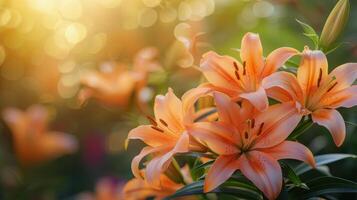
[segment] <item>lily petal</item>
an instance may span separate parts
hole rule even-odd
[[[139,167],[141,160],[146,156],[152,153],[158,152],[163,150],[165,148],[161,147],[157,147],[155,148],[147,146],[148,147],[144,147],[138,155],[133,158],[131,165],[132,172],[135,177],[137,178],[141,178],[141,173]]]
[[[312,153],[308,148],[301,144],[297,142],[287,141],[285,141],[280,144],[274,147],[266,149],[262,149],[258,150],[261,151],[271,156],[277,160],[284,159],[294,159],[302,161],[307,163],[314,167],[315,165],[315,161]]]
[[[242,89],[239,84],[237,79],[235,76],[235,65],[237,65],[238,69],[243,70],[241,64],[233,58],[229,56],[222,56],[212,51],[211,51],[203,55],[200,65],[201,70],[208,81],[208,82],[217,87],[221,88],[225,88],[225,90],[229,90],[230,93],[239,93]],[[230,90],[227,88],[231,88]]]
[[[345,138],[346,132],[345,124],[343,118],[339,112],[333,109],[321,109],[314,111],[312,114],[312,120],[316,123],[327,128],[332,136],[336,146],[341,146]]]
[[[278,162],[273,158],[266,154],[262,152],[256,151],[251,151],[251,152],[241,155],[239,162],[240,163],[239,168],[244,176],[248,178],[251,181],[264,193],[267,198],[271,200],[276,199],[280,192],[282,187],[282,174],[280,166]]]
[[[271,93],[273,97],[275,96],[279,98],[277,100],[283,99],[281,100],[289,101],[294,100],[292,101],[297,101],[302,104],[303,104],[303,92],[296,78],[293,74],[286,72],[276,72],[269,76],[263,79],[263,80],[262,84],[265,89],[269,89],[267,92],[269,97]],[[286,97],[286,94],[290,95],[288,96],[290,97]],[[280,90],[282,89],[283,91]]]
[[[27,122],[26,117],[23,112],[15,108],[6,108],[3,112],[3,118],[4,120],[10,128],[13,134],[20,136],[25,134],[28,127],[28,123]]]
[[[279,48],[270,53],[266,59],[266,63],[264,68],[262,72],[262,77],[264,77],[268,76],[273,73],[279,68],[288,60],[293,56],[297,55],[299,52],[299,51],[293,48],[287,47],[282,47],[280,48]]]
[[[259,87],[257,91],[248,93],[244,93],[240,94],[240,97],[247,100],[256,108],[260,111],[263,111],[267,109],[269,105],[268,104],[268,100],[267,95],[263,87]]]
[[[212,88],[206,87],[203,85],[201,85],[196,88],[194,88],[186,92],[182,97],[182,103],[184,115],[184,119],[186,124],[191,123],[194,121],[194,116],[195,112],[194,107],[195,104],[198,99],[209,94],[212,90]]]
[[[246,62],[247,70],[248,68],[248,73],[252,73],[256,76],[253,77],[257,77],[262,71],[264,66],[263,55],[263,50],[260,39],[258,34],[250,33],[246,33],[242,38],[240,55],[243,62]]]
[[[156,184],[159,181],[161,173],[165,171],[168,167],[172,160],[173,156],[177,153],[184,153],[189,151],[189,135],[185,131],[178,140],[174,148],[161,156],[158,156],[151,160],[147,166],[146,171],[146,177],[148,182]]]
[[[330,74],[331,77],[335,77],[338,83],[336,86],[339,88],[337,89],[343,89],[353,84],[353,83],[357,78],[357,63],[346,63],[334,69]]]
[[[155,101],[154,107],[155,119],[159,121],[164,120],[171,130],[175,132],[181,132],[183,129],[182,125],[183,119],[182,103],[178,97],[174,94],[172,89],[170,87],[168,91],[168,92],[165,96],[161,95],[157,95]]]
[[[43,133],[47,128],[48,121],[49,117],[49,114],[47,110],[43,106],[39,105],[34,105],[30,107],[29,107],[26,112],[29,118],[32,129],[34,129],[38,132],[36,133]]]
[[[322,51],[316,50],[312,51],[306,48],[302,54],[302,60],[297,72],[297,78],[306,96],[307,97],[311,96],[318,88],[320,84],[324,82],[328,74],[328,64],[327,59],[325,55]]]
[[[238,155],[233,154],[235,155],[224,156],[220,156],[218,157],[210,168],[205,179],[204,186],[204,192],[209,192],[211,191],[223,183],[230,178],[233,173],[237,170],[239,166],[238,159]]]
[[[38,143],[40,149],[43,154],[43,160],[54,158],[64,154],[69,154],[75,152],[78,148],[78,144],[75,138],[71,135],[65,133],[52,131],[47,133],[46,133],[42,136],[41,140],[42,141]]]
[[[260,124],[264,123],[264,125],[261,133],[255,144],[254,148],[265,148],[272,147],[284,141],[288,136],[295,128],[299,122],[302,116],[298,112],[296,108],[296,104],[293,102],[286,102],[288,103],[276,104],[271,106],[264,112],[258,115],[256,119],[256,124]]]
[[[353,85],[353,86],[341,90],[336,92],[330,93],[327,95],[325,95],[320,104],[324,106],[329,108],[333,108],[344,107],[349,108],[357,105],[357,85]]]
[[[228,155],[232,154],[239,153],[239,151],[235,144],[235,143],[240,141],[236,138],[240,135],[237,133],[228,126],[223,124],[219,122],[199,122],[194,124],[189,130],[190,134],[196,138],[200,139],[205,144],[213,151],[221,155]]]
[[[175,138],[169,136],[171,135],[163,133],[153,129],[150,125],[142,125],[130,131],[128,135],[128,139],[139,139],[141,140],[148,145],[152,147],[156,147],[170,143],[176,142]]]
[[[228,124],[239,126],[242,121],[242,120],[239,114],[241,112],[240,108],[238,104],[232,101],[231,101],[229,97],[222,93],[216,92],[213,93],[213,94],[217,108],[217,110],[219,117],[220,121],[222,121]]]

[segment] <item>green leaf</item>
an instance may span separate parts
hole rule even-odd
[[[337,177],[326,176],[324,177],[319,177],[314,179],[309,182],[307,182],[307,186],[311,189],[307,191],[304,191],[302,199],[306,199],[323,195],[338,193],[357,193],[357,183],[354,182],[349,180],[344,179]]]
[[[209,161],[205,163],[199,164],[192,168],[191,170],[192,172],[190,173],[195,173],[195,174],[202,170],[206,170],[206,168],[210,167],[214,162],[214,160],[210,160],[212,161]]]
[[[315,46],[315,49],[318,49],[319,43],[319,36],[313,28],[309,25],[308,24],[301,21],[297,19],[296,20],[302,27],[304,32],[303,35],[304,35],[311,39],[313,42]]]
[[[341,160],[348,158],[357,158],[357,156],[352,154],[325,154],[323,155],[315,156],[316,165],[317,167],[320,166],[335,162]],[[294,171],[295,171],[297,175],[300,175],[312,169],[312,168],[310,165],[303,163],[295,167]]]
[[[240,198],[249,199],[256,200],[254,199],[260,200],[264,199],[263,198],[262,194],[252,185],[246,183],[233,180],[229,180],[211,192],[209,193],[224,194],[230,194]],[[173,199],[179,197],[194,195],[200,195],[204,194],[203,189],[204,185],[204,181],[202,180],[203,181],[198,181],[188,185],[180,189],[174,194],[171,196],[166,198],[167,200],[169,199]]]
[[[203,165],[202,164],[202,163],[200,159],[198,158],[196,158],[194,163],[193,163],[192,167],[190,171],[192,179],[195,181],[199,179],[200,177],[204,175],[205,169],[203,168],[198,168],[197,166]],[[195,170],[192,169],[197,169]]]
[[[289,187],[289,189],[291,189],[295,187],[306,189],[309,189],[305,183],[303,183],[299,177],[295,172],[287,163],[281,162],[280,161],[281,167],[282,165],[284,177],[287,177],[288,180],[292,182],[292,187]]]

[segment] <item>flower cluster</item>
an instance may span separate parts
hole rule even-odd
[[[289,136],[304,118],[309,118],[314,122],[328,129],[336,145],[340,146],[343,142],[345,137],[345,126],[343,118],[335,108],[342,107],[351,107],[357,104],[357,86],[351,86],[357,77],[357,63],[350,63],[339,66],[329,74],[326,56],[320,50],[311,50],[307,47],[301,52],[293,48],[285,47],[276,49],[265,58],[259,36],[248,32],[242,39],[240,54],[241,62],[229,56],[221,56],[214,52],[204,54],[200,63],[200,69],[208,82],[188,91],[179,99],[170,88],[166,96],[158,95],[155,100],[154,111],[155,117],[148,117],[151,124],[137,127],[129,133],[128,139],[141,139],[147,146],[132,160],[132,169],[134,176],[138,179],[142,179],[159,190],[165,186],[160,181],[162,176],[175,161],[175,155],[195,152],[210,154],[213,163],[205,174],[204,192],[210,192],[226,181],[238,170],[258,188],[269,199],[276,199],[282,188],[283,179],[279,159],[296,159],[307,163],[314,167],[315,161],[312,152],[306,147],[297,141],[287,140]],[[301,61],[296,74],[290,72],[278,71],[292,56],[299,56]],[[199,99],[206,96],[211,96],[215,102],[214,107],[196,109],[195,104]],[[143,159],[150,155],[150,159],[145,164],[145,169],[140,169],[140,164]],[[269,98],[279,103],[269,103]]]

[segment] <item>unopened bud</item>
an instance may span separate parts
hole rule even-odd
[[[320,47],[325,51],[329,49],[335,42],[340,35],[343,31],[346,24],[348,20],[349,15],[350,5],[349,0],[339,0],[331,12],[327,19],[322,31],[320,39]]]

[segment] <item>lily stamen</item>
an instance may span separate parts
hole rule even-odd
[[[245,139],[248,139],[249,135],[248,136],[248,132],[244,132],[244,135]]]
[[[255,119],[252,119],[251,122],[251,128],[254,128],[255,126]]]
[[[164,131],[158,127],[154,126],[151,126],[151,128],[159,132],[164,133]]]
[[[155,119],[154,119],[150,116],[146,116],[146,117],[150,122],[153,126],[157,127],[158,124],[157,123]]]
[[[233,62],[234,67],[236,71],[240,71],[239,70],[238,66],[236,62]]]
[[[239,71],[235,71],[235,75],[238,80],[240,80],[240,76],[238,72]]]
[[[338,83],[339,82],[335,82],[327,91],[328,92],[332,90]]]
[[[260,124],[259,129],[257,133],[257,136],[259,136],[262,132],[264,124],[264,122]]]
[[[246,61],[244,61],[243,64],[243,75],[246,75]]]
[[[166,127],[168,127],[168,125],[163,119],[159,119],[160,122]]]
[[[317,82],[317,86],[319,87],[321,82],[322,76],[322,69],[320,68],[319,72],[319,76]]]

